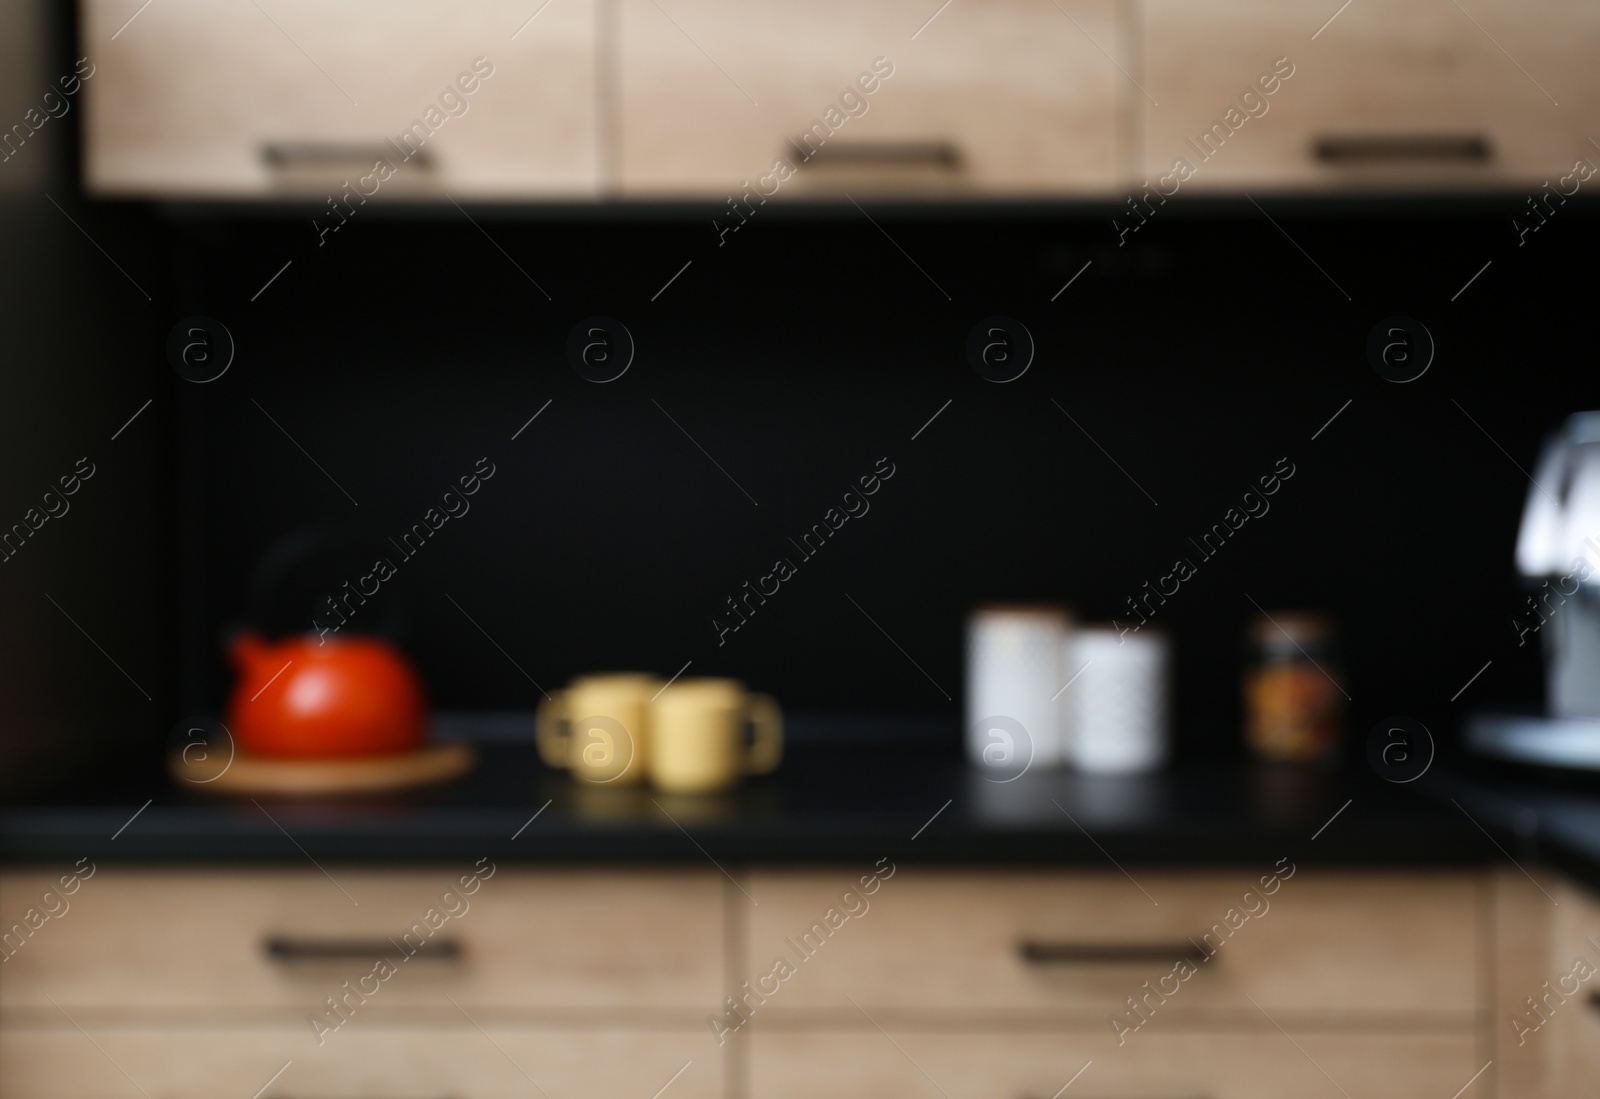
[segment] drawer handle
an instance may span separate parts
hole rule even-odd
[[[1175,943],[1093,943],[1047,942],[1025,940],[1018,944],[1018,952],[1023,961],[1031,965],[1138,965],[1171,963],[1177,960],[1201,961],[1205,956],[1193,942]]]
[[[263,951],[270,960],[281,963],[320,962],[351,960],[371,961],[378,958],[403,954],[410,957],[448,961],[459,960],[463,952],[459,941],[449,938],[432,939],[415,946],[407,945],[403,948],[390,939],[322,939],[269,936],[263,939]]]
[[[802,163],[809,167],[858,168],[876,169],[889,168],[919,168],[958,172],[963,165],[960,150],[952,143],[945,141],[876,141],[836,142],[812,148],[803,137],[789,142]]]
[[[409,144],[400,151],[380,140],[369,143],[292,141],[264,143],[261,147],[261,157],[268,166],[278,170],[311,169],[338,171],[358,167],[365,169],[380,160],[406,160],[425,171],[433,165],[429,150],[421,148],[412,149],[410,158],[403,157],[403,150],[411,150]]]
[[[1485,136],[1470,134],[1399,134],[1395,135],[1327,135],[1316,138],[1313,143],[1313,156],[1320,162],[1332,164],[1362,164],[1412,162],[1435,162],[1485,164],[1493,159],[1492,145]]]

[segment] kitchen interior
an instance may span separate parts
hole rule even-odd
[[[1581,1097],[1600,1079],[1600,386],[1591,365],[1600,8],[1574,0],[887,0],[872,5],[786,0],[19,0],[0,9],[0,325],[7,343],[0,543],[0,1094],[58,1099],[419,1099],[594,1095],[686,1099],[1168,1099]]]

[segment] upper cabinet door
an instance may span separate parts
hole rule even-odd
[[[1570,171],[1576,159],[1598,155],[1585,136],[1600,103],[1600,70],[1587,49],[1600,41],[1600,4],[1579,0],[1355,0],[1342,9],[1338,0],[1145,0],[1144,13],[1145,72],[1155,104],[1143,103],[1144,174],[1154,181],[1166,174],[1164,189],[1231,190],[1463,189],[1534,185]],[[1179,159],[1194,169],[1185,180],[1171,172]]]
[[[891,192],[897,195],[1056,196],[1104,192],[1119,181],[1119,141],[1133,66],[1115,0],[931,0],[761,0],[621,0],[617,177],[625,197],[740,196],[744,193],[801,197]]]
[[[95,67],[82,89],[86,101],[85,186],[98,195],[239,198],[342,192],[346,181],[366,194],[535,198],[589,197],[598,189],[596,0],[477,0],[469,4],[438,0],[160,0],[141,9],[142,0],[82,0],[80,51]]]

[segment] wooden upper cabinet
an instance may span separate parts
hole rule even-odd
[[[163,0],[140,10],[141,0],[82,0],[79,53],[95,66],[81,93],[86,98],[84,171],[86,188],[96,195],[246,198],[343,193],[344,183],[381,197],[449,194],[479,198],[592,197],[598,187],[596,0],[562,0],[540,10],[541,0],[480,0],[467,5],[443,0]]]
[[[1600,5],[1576,0],[1390,0],[1341,6],[1338,0],[1144,0],[1143,15],[1144,68],[1150,100],[1141,99],[1143,174],[1164,191],[1268,189],[1332,192],[1367,189],[1450,190],[1531,186],[1557,181],[1581,157],[1600,165],[1600,151],[1585,140],[1600,98],[1600,71],[1585,48],[1600,41]],[[1183,159],[1194,168],[1187,180],[1172,176],[1174,162]]]
[[[898,195],[1067,196],[1106,192],[1116,185],[1126,70],[1133,69],[1115,0],[957,0],[941,10],[939,0],[768,0],[755,6],[723,0],[620,0],[617,181],[625,197],[758,196],[808,197],[891,192]]]
[[[160,0],[80,0],[85,112],[85,184],[93,195],[135,197],[260,198],[313,195],[501,199],[765,199],[837,197],[1110,198],[1147,180],[1168,195],[1184,192],[1536,189],[1546,180],[1572,194],[1582,178],[1564,179],[1581,157],[1600,165],[1588,128],[1600,106],[1600,70],[1585,47],[1600,41],[1600,4],[1589,0],[1334,0],[950,0],[549,0]]]

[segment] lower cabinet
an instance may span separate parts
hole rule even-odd
[[[1494,872],[1342,869],[1290,864],[1181,871],[1136,867],[1136,879],[1095,869],[981,871],[891,864],[748,871],[731,880],[704,868],[338,867],[336,885],[313,868],[211,869],[106,865],[59,898],[54,875],[31,869],[0,869],[0,1098],[375,1099],[616,1096],[630,1099],[1260,1099],[1282,1095],[1451,1099],[1556,1099],[1593,1094],[1600,1071],[1600,899],[1544,878],[1561,902]],[[1518,1010],[1534,1033],[1507,1043]]]
[[[742,1013],[721,1019],[747,1047],[750,1099],[796,1099],[816,1093],[846,1099],[904,1096],[1018,1099],[1092,1099],[1261,1099],[1286,1095],[1450,1099],[1472,1082],[1471,1099],[1492,1095],[1483,1010],[1488,987],[1483,970],[1491,893],[1483,873],[1450,871],[1361,871],[1301,866],[1286,860],[1258,868],[1120,873],[941,870],[907,866],[862,885],[840,872],[772,870],[750,875]]]
[[[488,1021],[478,1028],[464,1018],[454,1023],[391,1024],[334,1035],[319,1048],[302,1026],[213,1027],[173,1029],[88,1022],[82,1033],[71,1027],[6,1027],[0,1034],[0,1095],[49,1099],[94,1099],[144,1094],[152,1099],[213,1099],[217,1096],[338,1099],[525,1099],[529,1096],[620,1096],[649,1099],[670,1082],[673,1099],[714,1099],[724,1093],[721,1065],[700,1033],[629,1030],[537,1030]]]
[[[962,1011],[985,1017],[1003,1012],[1092,1019],[1109,1032],[1107,1014],[1125,1014],[1138,1025],[1127,1001],[1148,996],[1157,1022],[1172,1016],[1254,1019],[1284,1012],[1344,1026],[1380,1017],[1472,1029],[1484,990],[1480,969],[1487,894],[1481,874],[1438,871],[1353,871],[1299,866],[1284,858],[1276,866],[1202,871],[1139,870],[1136,883],[1112,869],[1053,873],[902,868],[869,893],[846,873],[771,871],[751,874],[745,969],[752,982],[787,957],[798,971],[759,1011],[884,1009]]]
[[[1527,1038],[1530,1044],[1543,1036],[1548,1038],[1549,1094],[1557,1097],[1595,1095],[1600,1088],[1600,895],[1573,887],[1562,888],[1552,929],[1548,980],[1557,992],[1547,1003],[1545,986],[1532,990],[1549,1022]],[[1539,1016],[1530,1011],[1523,1017],[1530,1022]]]
[[[751,1094],[762,1099],[808,1099],[819,1094],[838,1099],[879,1099],[886,1096],[949,1096],[967,1099],[1048,1099],[1062,1095],[1108,1099],[1279,1099],[1283,1096],[1361,1096],[1365,1099],[1450,1099],[1479,1067],[1472,1035],[1405,1034],[1284,1035],[1268,1027],[1269,1033],[1207,1032],[1141,1033],[1119,1048],[1115,1040],[1100,1034],[1019,1035],[1003,1033],[947,1033],[888,1026],[881,1032],[870,1026],[853,1033],[755,1034],[752,1039]]]
[[[96,1007],[168,1011],[281,1009],[299,1014],[321,1012],[338,1024],[326,999],[350,997],[343,1009],[361,1017],[393,1008],[549,1010],[696,1012],[715,1003],[721,987],[724,880],[712,870],[530,869],[480,863],[398,869],[340,868],[334,880],[309,866],[250,870],[101,866],[69,896],[56,896],[56,876],[36,870],[0,873],[0,913],[14,923],[0,949],[0,1008],[54,1012]],[[30,932],[29,910],[42,918]]]

